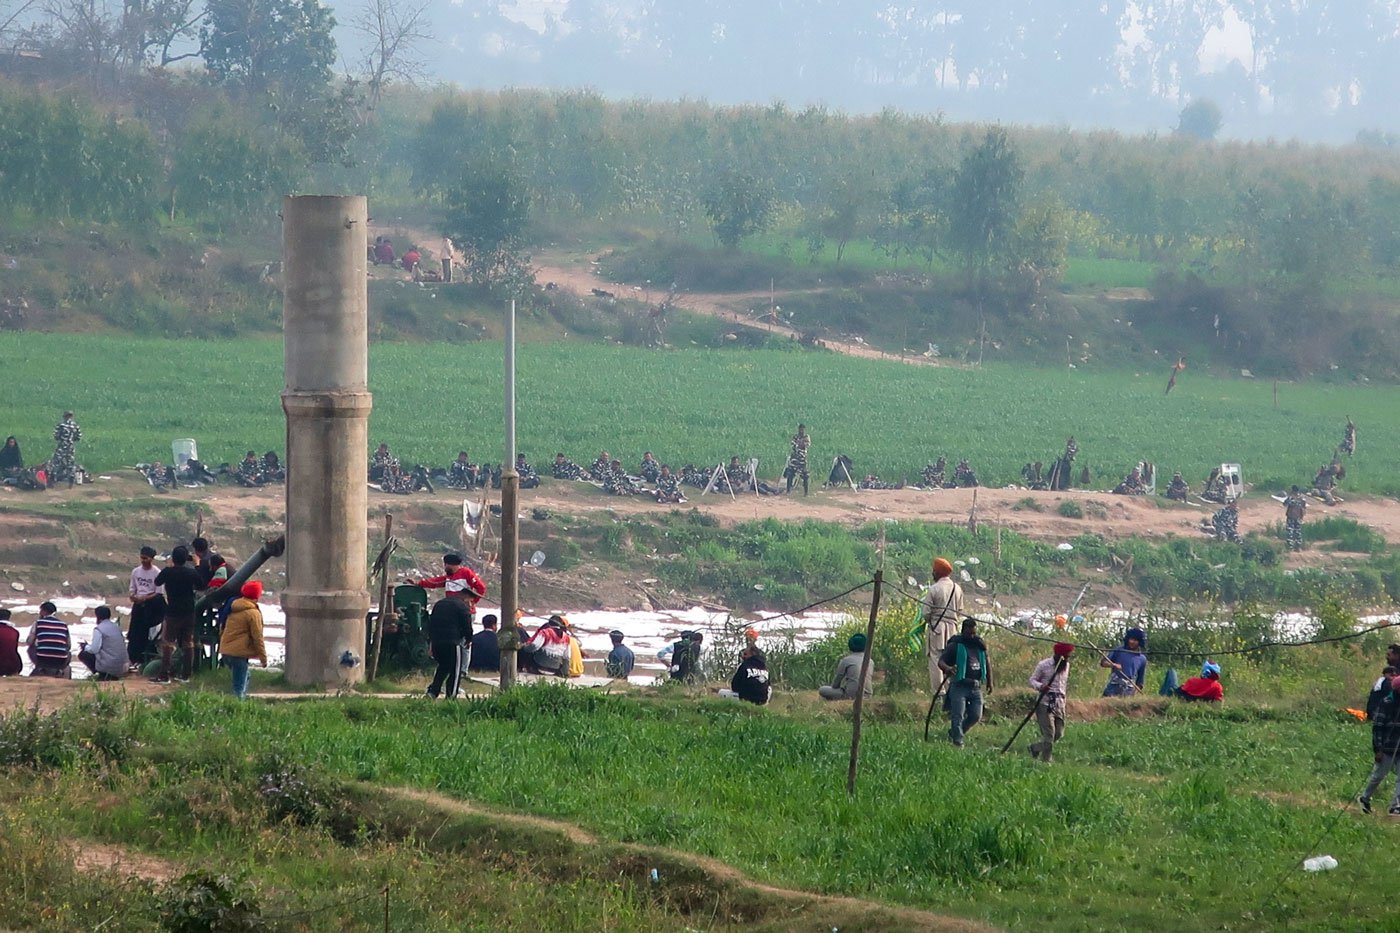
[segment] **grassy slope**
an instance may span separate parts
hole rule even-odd
[[[141,718],[139,736],[154,747],[199,748],[214,758],[278,749],[291,758],[345,778],[424,787],[578,823],[608,838],[676,847],[733,862],[762,881],[865,896],[983,918],[999,924],[1064,930],[1169,923],[1173,929],[1210,929],[1237,922],[1323,924],[1342,916],[1361,927],[1384,921],[1388,907],[1372,893],[1385,883],[1387,864],[1372,854],[1390,844],[1390,828],[1350,815],[1332,827],[1325,846],[1345,870],[1315,877],[1297,868],[1367,770],[1369,743],[1363,727],[1346,724],[1320,704],[1276,713],[1252,704],[1215,710],[1175,708],[1163,717],[1073,725],[1052,772],[1033,765],[1020,746],[1005,758],[994,753],[1013,728],[1014,712],[979,730],[964,754],[939,742],[923,745],[917,706],[887,705],[865,733],[859,798],[850,801],[842,789],[849,730],[838,714],[789,701],[784,712],[688,699],[650,703],[552,691],[478,705],[444,706],[370,701],[241,707],[211,696],[187,697]]]
[[[1269,383],[1218,379],[1188,370],[1171,396],[1162,397],[1162,373],[1037,370],[996,364],[976,370],[914,367],[828,355],[773,351],[652,351],[591,345],[539,343],[520,348],[520,446],[540,465],[557,449],[584,460],[603,447],[629,461],[651,448],[664,460],[712,462],[736,453],[760,456],[765,474],[778,473],[794,423],[805,419],[816,439],[813,460],[819,472],[837,450],[852,455],[858,471],[910,477],[934,455],[969,456],[986,483],[1017,481],[1022,462],[1055,457],[1071,432],[1100,485],[1110,484],[1141,456],[1199,482],[1212,464],[1231,459],[1244,463],[1246,481],[1274,488],[1307,479],[1330,455],[1347,414],[1360,424],[1360,453],[1349,465],[1348,488],[1374,492],[1400,492],[1388,466],[1400,458],[1400,438],[1393,430],[1400,388],[1282,385],[1275,411]],[[18,434],[30,461],[47,456],[49,435],[62,407],[73,407],[86,431],[79,458],[98,470],[169,455],[170,438],[196,436],[206,461],[230,460],[247,448],[282,448],[282,355],[278,340],[176,341],[38,334],[5,334],[0,336],[11,419],[6,433]],[[387,440],[404,459],[446,463],[463,446],[479,459],[499,460],[501,346],[484,342],[466,346],[377,344],[371,351],[372,440]]]

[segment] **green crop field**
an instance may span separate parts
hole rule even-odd
[[[836,452],[851,455],[857,472],[909,478],[935,456],[968,457],[986,485],[1016,482],[1023,462],[1054,459],[1073,432],[1097,486],[1109,486],[1142,457],[1169,471],[1180,468],[1197,486],[1213,463],[1240,461],[1247,481],[1269,489],[1307,480],[1331,455],[1348,414],[1359,424],[1359,453],[1348,464],[1347,489],[1400,494],[1394,467],[1400,456],[1400,388],[1281,384],[1275,410],[1271,382],[1219,379],[1188,369],[1171,395],[1164,398],[1165,372],[1038,369],[998,364],[976,369],[918,367],[818,353],[730,350],[655,351],[574,343],[523,344],[519,354],[519,444],[536,465],[544,465],[557,449],[585,461],[604,448],[630,462],[649,449],[672,464],[716,462],[733,454],[760,457],[762,475],[779,474],[795,424],[805,420],[813,436],[813,471],[821,477]],[[5,334],[0,341],[6,364],[6,433],[16,433],[30,462],[48,456],[53,425],[64,407],[74,408],[85,433],[78,459],[101,471],[168,455],[172,438],[195,437],[206,462],[232,460],[246,449],[283,448],[282,345],[277,340],[176,341],[54,334]],[[445,464],[462,448],[481,461],[500,460],[502,404],[501,345],[376,345],[371,348],[372,441],[386,441],[406,460]]]

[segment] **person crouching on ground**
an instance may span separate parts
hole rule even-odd
[[[246,699],[249,680],[249,664],[255,659],[265,667],[267,663],[266,649],[263,635],[264,623],[258,602],[263,594],[263,584],[257,581],[247,581],[241,588],[239,597],[232,600],[219,644],[220,655],[231,672],[233,694],[240,699]]]
[[[1221,667],[1216,663],[1208,660],[1204,663],[1200,676],[1188,679],[1177,689],[1176,694],[1178,698],[1189,701],[1221,702],[1223,698],[1223,687],[1220,682]]]
[[[94,610],[96,621],[91,643],[81,644],[78,658],[95,676],[97,681],[113,681],[122,679],[126,675],[129,662],[126,642],[119,626],[113,619],[110,607],[103,605]]]
[[[1388,773],[1397,772],[1397,782],[1388,813],[1393,816],[1400,816],[1400,677],[1395,677],[1386,686],[1387,692],[1375,706],[1372,718],[1372,745],[1375,764],[1363,792],[1358,801],[1364,813],[1371,813],[1371,798]]]
[[[718,691],[720,695],[745,701],[759,705],[765,705],[770,701],[772,691],[764,653],[754,644],[748,644],[741,652],[739,665],[731,679],[730,689]]]
[[[1029,679],[1029,686],[1039,694],[1035,711],[1041,737],[1040,741],[1030,744],[1029,751],[1033,758],[1047,763],[1051,762],[1054,744],[1063,737],[1070,656],[1074,646],[1067,643],[1055,643],[1051,657],[1040,660]]]
[[[18,629],[11,624],[11,609],[0,609],[0,677],[7,676],[16,676],[22,674],[23,664],[18,650],[20,639]]]
[[[848,640],[848,653],[838,660],[832,684],[819,687],[819,696],[826,700],[853,700],[857,694],[866,641],[864,633],[854,633]],[[873,684],[875,672],[873,662],[866,679],[864,694],[867,699],[873,695]]]
[[[950,679],[946,700],[950,718],[949,738],[955,747],[963,747],[965,734],[980,721],[983,710],[983,692],[991,692],[993,683],[986,645],[976,632],[976,621],[969,618],[962,622],[960,634],[952,638],[938,659],[938,666]]]
[[[570,638],[561,615],[551,615],[545,624],[541,625],[530,640],[521,646],[521,651],[529,656],[534,665],[541,673],[559,676],[567,676],[571,657]]]
[[[66,623],[58,619],[56,605],[49,600],[40,604],[38,619],[30,632],[27,642],[29,657],[34,666],[30,673],[30,677],[42,677],[71,678],[71,643],[69,627]]]

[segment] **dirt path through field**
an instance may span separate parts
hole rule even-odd
[[[891,920],[902,928],[935,931],[987,931],[995,928],[969,920],[855,898],[826,895],[758,883],[730,864],[683,851],[659,847],[617,843],[616,848],[643,855],[652,854],[673,862],[683,862],[693,866],[720,882],[745,888],[792,903],[793,912],[828,906],[839,908],[843,914],[863,915],[882,929],[890,929]],[[383,792],[445,812],[476,816],[488,816],[499,823],[557,832],[574,844],[583,847],[613,845],[572,823],[503,811],[433,792],[410,788],[381,788]]]
[[[109,878],[114,877],[136,878],[157,883],[164,883],[182,874],[184,870],[176,863],[154,856],[134,851],[119,845],[77,839],[68,841],[67,845],[72,854],[74,867],[80,872]]]
[[[552,283],[560,288],[580,296],[590,296],[594,289],[608,291],[620,297],[642,301],[647,288],[637,283],[615,283],[600,277],[589,258],[575,254],[547,252],[535,257],[536,282],[542,286]],[[754,291],[721,293],[688,291],[678,294],[675,304],[682,309],[795,340],[801,340],[803,335],[799,329],[735,310],[769,302],[770,292]],[[831,351],[862,358],[887,360],[916,365],[949,365],[940,360],[916,355],[890,354],[862,342],[821,337],[816,344]],[[780,300],[790,294],[809,293],[820,290],[776,291],[773,297]],[[658,299],[665,289],[649,288]]]

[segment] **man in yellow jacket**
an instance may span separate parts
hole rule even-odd
[[[246,699],[249,678],[249,662],[255,659],[264,666],[268,663],[263,635],[263,619],[258,602],[263,593],[263,585],[257,581],[250,581],[242,585],[239,598],[233,600],[220,641],[219,650],[225,664],[230,668],[232,675],[232,692],[240,699]]]

